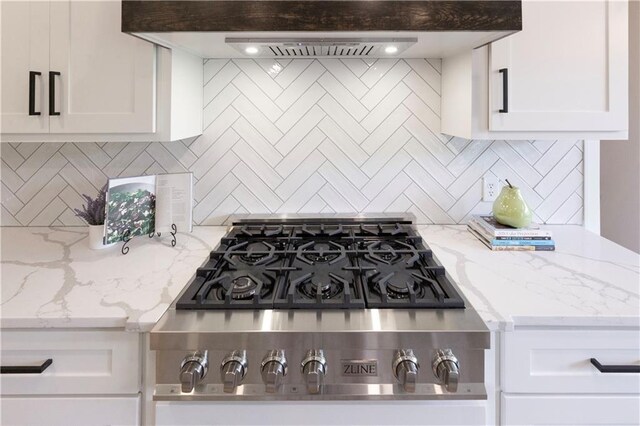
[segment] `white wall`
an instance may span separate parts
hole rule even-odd
[[[630,79],[629,86],[630,90],[629,103],[629,141],[601,141],[601,161],[600,165],[601,175],[601,235],[618,243],[640,254],[640,2],[636,0],[631,0],[630,5],[629,47],[630,51],[629,72]]]

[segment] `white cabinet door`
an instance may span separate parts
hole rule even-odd
[[[49,133],[49,124],[45,104],[47,84],[46,78],[49,68],[49,2],[26,1],[12,2],[3,1],[0,5],[1,9],[1,47],[2,57],[0,98],[1,102],[1,127],[3,133]],[[32,86],[33,96],[30,102],[30,86]],[[31,76],[31,72],[41,73]]]
[[[37,426],[69,426],[73,425],[92,426],[120,425],[125,426],[134,426],[140,424],[140,397],[59,397],[53,398],[3,397],[0,403],[1,408],[0,423],[4,425],[18,426],[22,425]]]
[[[536,396],[503,394],[501,404],[501,424],[510,426],[521,425],[573,425],[589,426],[594,425],[632,425],[637,426],[640,422],[640,397],[636,395],[542,395]]]
[[[489,127],[490,131],[607,131],[626,130],[628,126],[628,6],[627,1],[613,0],[571,1],[546,1],[524,0],[522,4],[523,31],[490,44],[489,84],[490,96]],[[507,112],[498,112],[505,107],[503,98],[505,78],[507,82]],[[508,78],[501,71],[507,69]]]
[[[151,133],[155,131],[155,47],[151,44],[121,32],[121,3],[117,1],[77,1],[53,1],[50,6],[51,37],[50,70],[61,74],[51,76],[55,86],[55,100],[53,109],[61,115],[50,115],[50,133]]]

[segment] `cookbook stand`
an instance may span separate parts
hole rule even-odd
[[[127,244],[132,240],[131,231],[130,229],[126,229],[122,234],[122,238],[123,244],[121,248],[121,252],[124,256],[129,252],[130,248]],[[171,244],[172,247],[175,247],[177,242],[176,237],[177,232],[177,228],[175,224],[172,224],[171,227],[172,231],[170,233],[172,237]],[[161,232],[153,232],[148,235],[150,239],[156,237],[161,237]]]

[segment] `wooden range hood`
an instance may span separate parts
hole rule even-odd
[[[122,31],[170,48],[181,48],[204,58],[225,57],[247,57],[244,46],[255,45],[260,49],[251,56],[263,57],[286,56],[350,56],[388,57],[389,53],[377,48],[397,42],[404,47],[393,54],[397,57],[445,57],[463,50],[475,48],[522,30],[521,0],[428,0],[424,1],[384,0],[283,0],[276,1],[214,0],[184,1],[176,0],[122,0]],[[343,47],[331,50],[333,45]],[[234,44],[228,40],[244,42]]]

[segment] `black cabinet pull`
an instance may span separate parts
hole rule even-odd
[[[507,68],[503,68],[498,71],[502,74],[503,80],[503,108],[499,110],[499,113],[508,113],[508,70]]]
[[[55,112],[55,77],[60,76],[60,72],[50,71],[49,74],[49,116],[59,116],[60,112]]]
[[[35,111],[35,98],[36,92],[35,88],[36,84],[36,76],[40,76],[42,72],[33,71],[29,71],[29,116],[38,116],[42,113]]]
[[[640,373],[640,365],[602,365],[595,357],[590,359],[591,364],[595,366],[601,373]]]
[[[40,374],[44,372],[52,363],[52,359],[47,359],[39,366],[4,366],[0,367],[0,374]]]

